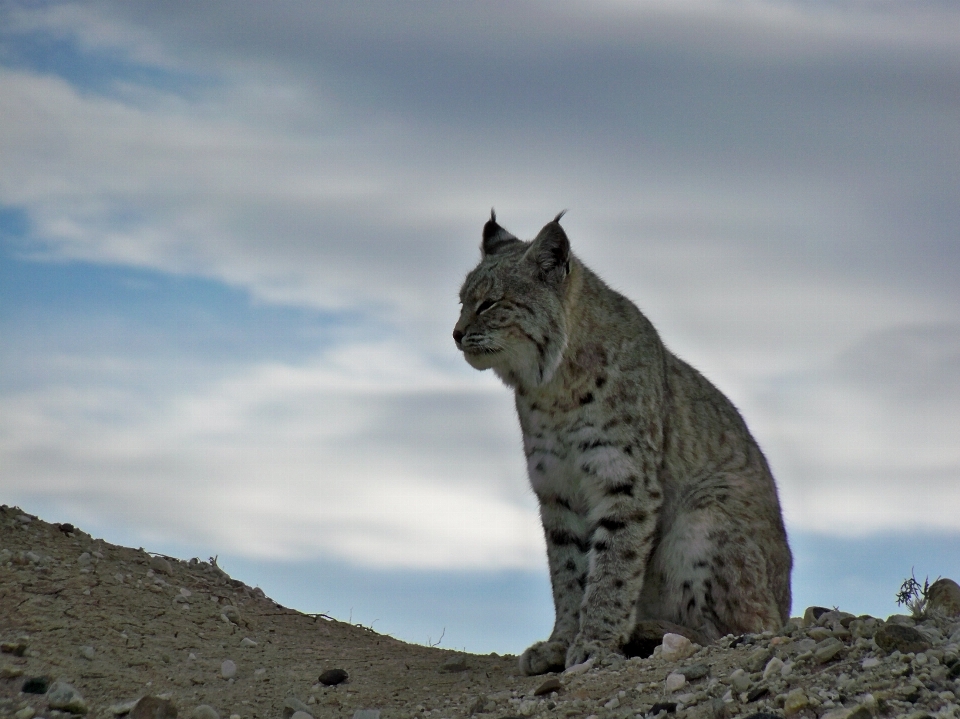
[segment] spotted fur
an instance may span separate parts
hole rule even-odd
[[[705,642],[729,633],[758,632],[782,626],[789,614],[791,558],[773,477],[762,453],[734,405],[701,374],[667,350],[653,326],[631,301],[609,288],[573,255],[559,215],[530,242],[521,241],[498,225],[493,212],[482,233],[482,261],[467,277],[460,292],[462,310],[453,335],[467,362],[479,370],[492,369],[515,393],[530,483],[539,500],[557,619],[551,637],[528,648],[519,661],[527,674],[542,673],[613,652],[623,652],[652,631],[658,638],[669,626]]]

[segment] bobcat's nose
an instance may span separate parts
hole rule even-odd
[[[453,329],[453,337],[456,343],[459,345],[464,337],[464,333],[458,329]]]

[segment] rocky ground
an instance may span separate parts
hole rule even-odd
[[[15,508],[1,506],[0,521],[0,717],[63,719],[76,714],[107,719],[128,714],[132,719],[228,719],[276,718],[439,719],[446,717],[589,717],[619,719],[660,715],[716,719],[790,717],[801,719],[868,719],[872,717],[960,717],[960,595],[960,586],[943,582],[925,619],[856,617],[835,609],[811,608],[776,633],[725,638],[703,649],[671,634],[650,658],[617,659],[603,666],[581,665],[559,675],[520,676],[515,656],[472,655],[404,643],[365,628],[284,608],[205,561],[166,558],[102,542],[71,526],[46,523]]]

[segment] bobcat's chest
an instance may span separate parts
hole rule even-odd
[[[587,416],[581,407],[579,412],[561,411],[549,411],[536,402],[518,402],[518,412],[523,435],[523,441],[528,473],[532,488],[541,500],[545,498],[562,499],[574,509],[586,512],[590,502],[583,480],[582,457],[582,447],[597,437],[596,425]]]

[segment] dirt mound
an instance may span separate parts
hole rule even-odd
[[[905,616],[881,620],[820,609],[788,624],[780,633],[726,638],[710,647],[664,645],[653,658],[620,660],[545,677],[520,676],[514,656],[480,656],[408,644],[361,627],[284,608],[207,562],[153,556],[141,550],[111,545],[70,526],[47,523],[3,505],[0,518],[0,715],[59,719],[76,712],[107,718],[128,713],[142,696],[169,699],[182,717],[212,717],[205,704],[222,717],[288,717],[299,709],[315,717],[404,717],[505,716],[626,717],[664,712],[693,717],[734,717],[760,713],[827,718],[935,714],[960,717],[955,695],[960,693],[960,621],[940,615],[918,623]]]

